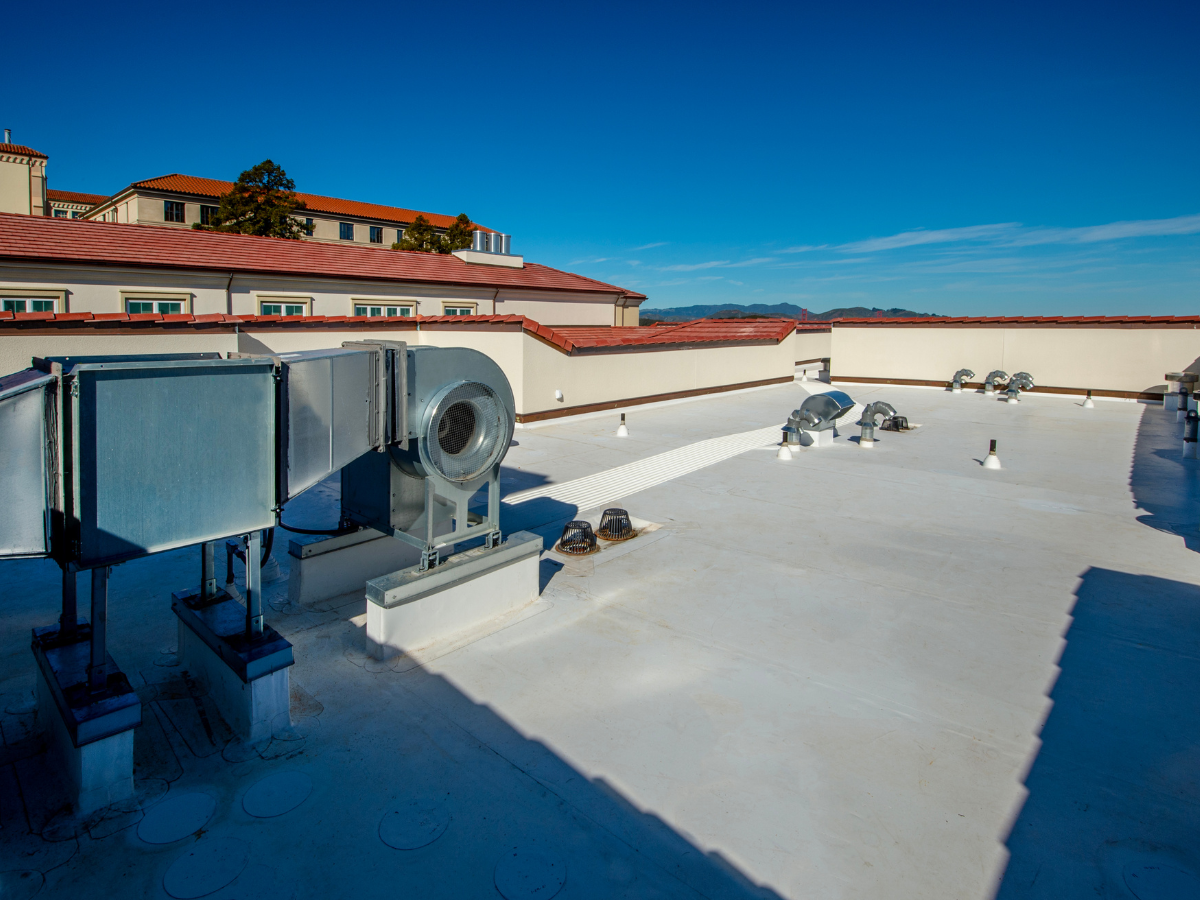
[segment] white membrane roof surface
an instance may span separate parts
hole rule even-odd
[[[301,607],[288,601],[286,535],[278,533],[274,552],[285,577],[268,587],[268,621],[293,643],[292,729],[251,748],[232,740],[214,705],[179,672],[169,592],[194,586],[198,551],[178,551],[116,567],[110,580],[110,651],[144,699],[144,724],[136,733],[136,800],[83,818],[70,814],[36,733],[29,631],[58,617],[58,569],[45,561],[0,562],[0,730],[0,896],[210,896],[219,900],[352,897],[1066,898],[1184,896],[1200,887],[1200,530],[1196,462],[1182,460],[1176,416],[1151,405],[1028,395],[1018,404],[906,387],[836,385],[861,403],[883,398],[921,428],[902,434],[878,431],[873,450],[858,448],[858,428],[846,421],[832,447],[800,449],[792,461],[778,461],[769,430],[822,384],[794,384],[628,413],[629,438],[615,438],[618,414],[519,431],[502,470],[506,494],[544,489],[505,509],[504,530],[537,529],[551,544],[566,519],[600,514],[574,505],[634,489],[618,503],[655,529],[582,561],[543,557],[541,599],[501,629],[403,666],[365,657],[361,594]],[[211,798],[214,813],[183,838],[164,844],[141,839],[166,834],[160,804]],[[295,525],[327,525],[336,518],[336,481],[311,490],[287,510]],[[763,428],[764,439],[712,443],[632,469],[639,460]],[[990,439],[998,440],[1001,471],[981,467]]]

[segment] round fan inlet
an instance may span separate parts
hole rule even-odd
[[[613,542],[629,540],[636,536],[628,512],[620,508],[611,508],[604,511],[599,525],[596,531],[596,536],[603,540]]]
[[[452,482],[467,482],[482,475],[501,458],[511,439],[511,427],[502,401],[489,386],[477,382],[461,382],[445,391],[433,405],[426,430],[423,449],[436,473]]]
[[[596,537],[588,521],[576,520],[567,523],[564,527],[562,535],[556,549],[564,553],[574,555],[586,555],[597,551],[598,547]]]

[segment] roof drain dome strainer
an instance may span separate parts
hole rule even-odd
[[[599,526],[596,531],[596,536],[606,541],[613,542],[629,540],[636,536],[628,512],[620,508],[612,508],[604,510]]]
[[[589,522],[582,520],[574,520],[567,523],[564,527],[562,535],[556,549],[561,552],[572,555],[586,555],[598,551],[596,536]]]

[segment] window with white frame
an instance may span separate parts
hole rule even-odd
[[[126,313],[133,315],[138,314],[151,314],[168,315],[185,314],[190,312],[191,294],[137,292],[122,292],[122,299]]]
[[[449,316],[467,316],[475,314],[476,310],[475,305],[445,305],[443,309],[443,314]]]
[[[32,312],[57,312],[57,301],[51,298],[29,297],[4,297],[0,302],[0,309],[5,312],[21,313]]]
[[[64,209],[53,209],[53,217],[59,217],[64,218],[68,217],[68,211]]]
[[[355,300],[354,305],[354,316],[377,317],[410,317],[414,315],[414,306],[410,304],[389,304],[372,301],[363,301]]]
[[[259,297],[259,315],[288,317],[309,315],[310,298],[284,297]]]

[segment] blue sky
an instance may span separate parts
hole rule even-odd
[[[1200,15],[1199,4],[693,4],[226,4],[24,4],[11,33],[43,35],[6,47],[9,77],[0,116],[15,138],[49,154],[51,187],[109,194],[134,180],[172,172],[227,178],[267,157],[283,165],[304,191],[470,216],[514,235],[513,248],[528,258],[641,290],[652,307],[713,303],[796,303],[817,311],[839,306],[902,307],[949,314],[1195,314],[1200,300]]]

